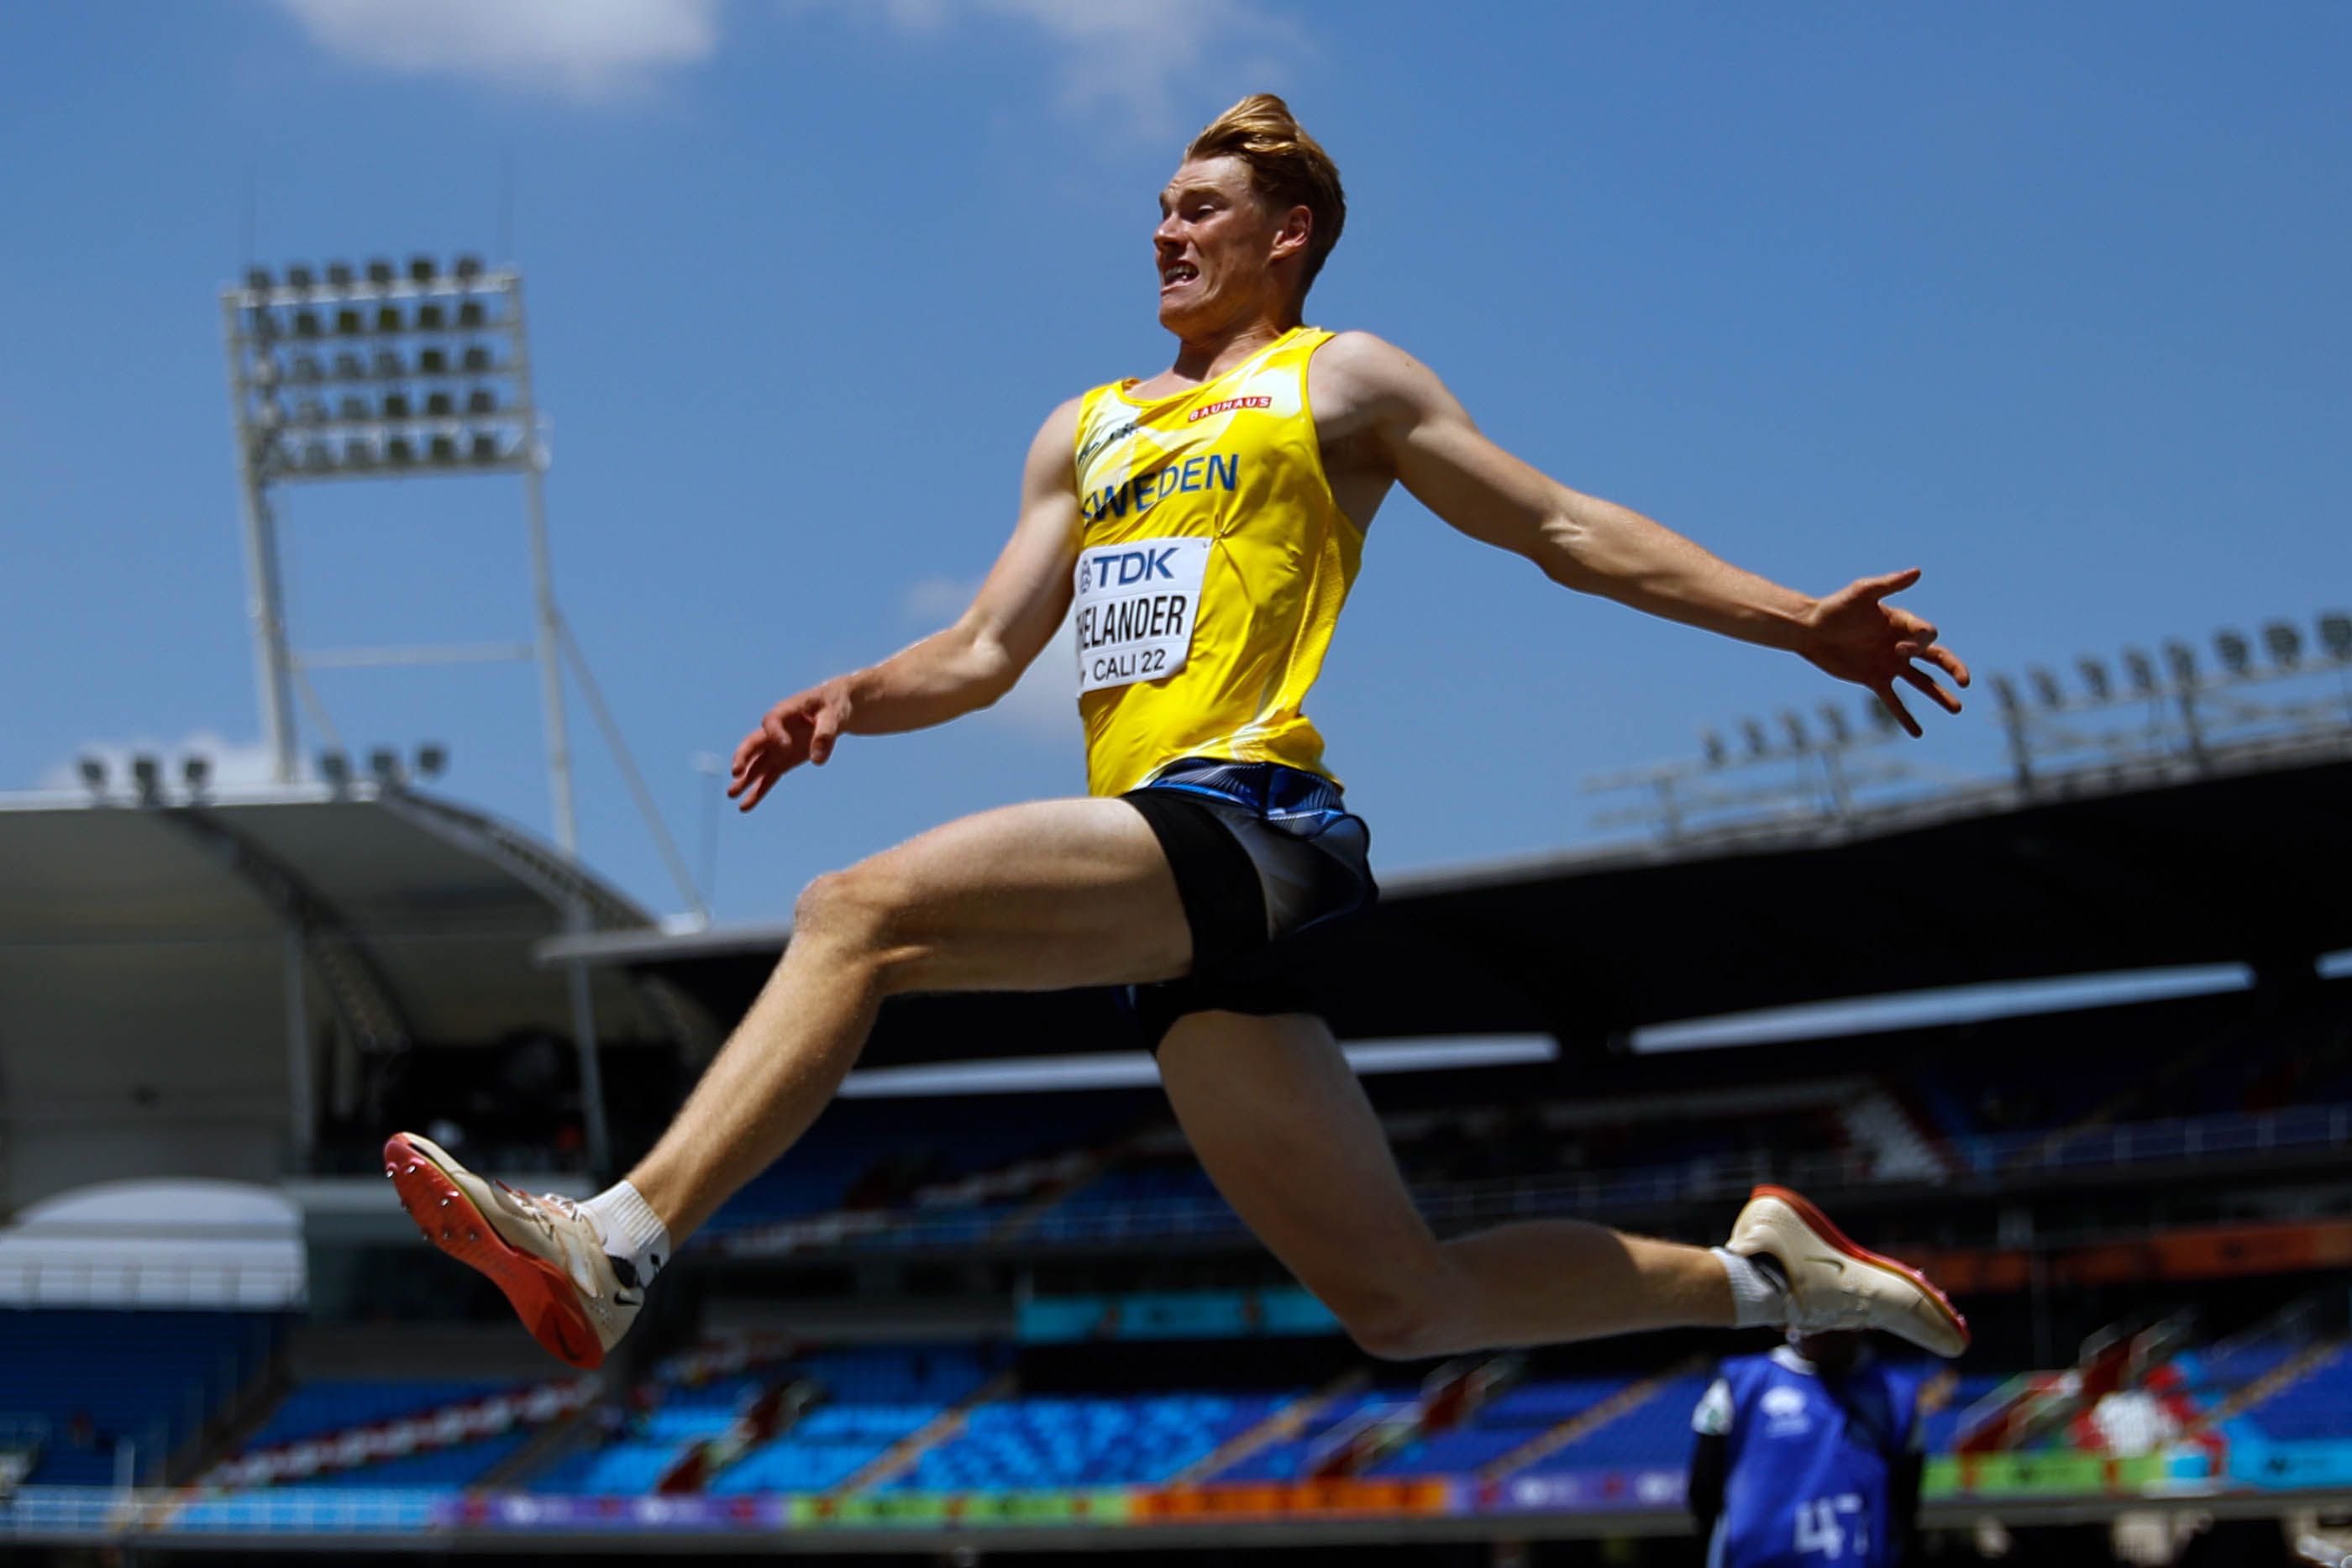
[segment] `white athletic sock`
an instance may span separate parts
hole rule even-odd
[[[649,1284],[670,1258],[673,1249],[664,1223],[630,1182],[624,1180],[580,1205],[593,1218],[623,1285],[641,1288]]]
[[[1720,1246],[1710,1249],[1724,1265],[1733,1298],[1736,1327],[1784,1326],[1790,1316],[1785,1281],[1776,1260],[1761,1254],[1750,1256],[1735,1253]]]

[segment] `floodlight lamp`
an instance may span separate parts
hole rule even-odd
[[[457,325],[462,329],[478,329],[487,325],[487,313],[481,300],[469,298],[459,303],[457,317]]]
[[[416,311],[415,324],[418,331],[439,331],[445,329],[445,313],[440,304],[428,301],[419,306]]]
[[[468,373],[482,373],[489,371],[493,367],[489,350],[485,345],[470,345],[464,350],[460,367]]]
[[[2014,711],[2022,706],[2020,695],[2014,684],[2006,674],[1997,674],[1991,677],[1990,683],[1996,699],[2005,711]]]
[[[2233,630],[2225,630],[2216,634],[2214,643],[2217,653],[2225,668],[2233,675],[2243,675],[2252,664],[2252,647],[2245,637]]]
[[[319,337],[321,332],[321,321],[317,312],[307,308],[296,311],[293,319],[293,333],[296,338],[308,339]]]
[[[363,331],[363,316],[362,311],[354,308],[341,308],[336,312],[335,331],[339,336],[358,336]]]
[[[1703,757],[1707,766],[1712,768],[1722,767],[1727,759],[1727,749],[1720,733],[1711,728],[1702,730],[1700,736]]]
[[[397,785],[401,777],[401,763],[397,752],[390,747],[373,747],[369,755],[370,772],[381,785]]]
[[[2042,707],[2053,709],[2063,706],[2063,693],[2053,675],[2045,667],[2034,666],[2028,670],[2028,679],[2037,699]]]
[[[378,285],[388,285],[394,281],[395,274],[392,262],[382,258],[373,258],[366,265],[366,277],[371,283]]]
[[[2153,694],[2156,688],[2156,673],[2153,662],[2145,652],[2137,648],[2126,648],[2122,655],[2130,690],[2135,695],[2146,696]]]
[[[366,362],[357,354],[349,350],[336,353],[332,364],[332,374],[335,379],[344,381],[363,379],[367,373]]]
[[[372,357],[373,374],[379,379],[399,379],[405,374],[404,363],[397,352],[388,349],[378,349]]]
[[[1741,720],[1741,731],[1750,758],[1760,758],[1768,754],[1769,747],[1769,737],[1762,724],[1752,717]]]
[[[2102,662],[2090,655],[2082,655],[2077,662],[2077,672],[2084,687],[2094,701],[2105,702],[2113,693],[2108,671]]]
[[[418,747],[415,760],[415,773],[425,779],[437,778],[446,771],[448,761],[448,752],[446,744],[426,741]]]
[[[411,414],[411,406],[405,392],[393,392],[384,395],[382,405],[383,417],[389,421],[406,420]]]
[[[455,260],[453,270],[455,277],[461,280],[471,280],[479,277],[483,271],[483,264],[478,256],[468,254],[458,256]]]
[[[291,358],[289,368],[291,381],[298,385],[317,385],[325,379],[321,362],[315,357],[306,354],[298,354]],[[262,363],[268,371],[259,378],[266,384],[274,380],[274,361],[266,361]]]
[[[79,759],[78,771],[84,784],[95,793],[102,794],[106,788],[108,778],[107,765],[101,758],[86,756]]]
[[[342,466],[355,470],[368,470],[375,467],[376,453],[373,441],[364,436],[354,436],[346,441],[342,454]]]
[[[296,423],[305,424],[319,424],[326,423],[328,418],[327,407],[321,400],[314,397],[305,397],[298,402],[295,409],[294,417]]]
[[[1801,718],[1794,711],[1784,711],[1779,716],[1780,724],[1793,749],[1801,753],[1811,750],[1811,742]]]
[[[330,285],[339,288],[347,287],[353,282],[352,268],[348,263],[338,261],[329,263],[326,267],[326,276]]]
[[[431,417],[448,417],[454,413],[454,400],[446,391],[436,391],[427,394],[425,405],[425,413]]]
[[[446,465],[456,463],[459,457],[455,437],[446,434],[434,434],[428,442],[428,458],[435,465]]]
[[[493,391],[488,388],[476,388],[468,392],[465,410],[470,414],[487,414],[496,411],[496,396]]]
[[[2195,682],[2198,674],[2193,649],[2188,644],[2176,640],[2168,642],[2163,649],[2168,666],[2176,681],[2184,684]]]
[[[396,306],[385,305],[378,308],[375,317],[375,329],[378,333],[396,334],[402,330],[403,320],[401,313]]]
[[[201,793],[206,786],[210,774],[210,760],[202,755],[190,755],[183,758],[182,775],[184,782],[191,793]]]
[[[2281,669],[2293,669],[2300,664],[2302,651],[2302,641],[2299,630],[2292,623],[2284,620],[2276,620],[2266,623],[2263,629],[2264,646],[2273,664]]]
[[[339,417],[346,422],[362,422],[371,418],[372,411],[368,400],[357,395],[346,394],[339,402]]]
[[[415,460],[415,449],[410,440],[404,436],[394,436],[385,444],[384,457],[388,465],[402,466],[411,465]]]
[[[297,264],[287,267],[285,273],[285,279],[288,288],[306,291],[314,286],[314,275],[307,265]]]
[[[1819,706],[1818,714],[1830,745],[1842,746],[1848,744],[1852,737],[1852,732],[1843,709],[1832,703],[1824,702]]]
[[[447,367],[447,357],[446,350],[436,347],[427,347],[420,350],[417,357],[417,373],[421,375],[436,376],[446,373]]]
[[[249,292],[265,292],[272,288],[272,276],[267,268],[259,267],[247,268],[245,277],[246,287]]]
[[[342,750],[332,748],[321,751],[318,759],[320,774],[329,785],[339,792],[348,784],[351,775],[349,758]]]
[[[324,472],[335,466],[331,447],[323,440],[314,440],[307,443],[302,451],[300,465],[306,472]]]
[[[495,463],[500,455],[498,438],[493,433],[480,432],[473,435],[470,450],[471,458],[478,463]]]
[[[2331,657],[2339,661],[2352,659],[2352,615],[2336,612],[2323,613],[2318,620],[2319,640]]]
[[[422,255],[413,256],[408,265],[408,277],[413,283],[425,284],[432,282],[437,274],[437,265],[432,257]]]
[[[131,770],[140,797],[143,801],[153,801],[157,797],[160,786],[161,769],[158,759],[153,755],[142,753],[132,758]]]

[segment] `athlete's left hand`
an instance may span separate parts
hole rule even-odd
[[[1970,679],[1966,664],[1950,651],[1937,644],[1937,627],[1911,612],[1882,601],[1916,583],[1922,574],[1917,568],[1858,580],[1816,602],[1795,650],[1825,673],[1869,687],[1911,737],[1920,737],[1924,731],[1896,694],[1894,682],[1900,680],[1921,691],[1948,713],[1961,712],[1960,699],[1917,664],[1924,662],[1948,674],[1957,685],[1966,688]]]

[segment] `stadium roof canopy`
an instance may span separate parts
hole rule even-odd
[[[650,918],[630,901],[510,826],[419,794],[370,783],[224,794],[194,803],[138,804],[58,794],[0,798],[0,1134],[5,1139],[7,1207],[103,1177],[177,1175],[276,1182],[323,1103],[352,1105],[370,1052],[396,1052],[404,1043],[484,1044],[533,1030],[572,1038],[565,976],[532,963],[533,945],[562,930],[575,896],[599,928],[649,927]],[[608,1035],[667,1036],[625,975],[599,977],[593,1002]]]
[[[1967,985],[2238,961],[2276,977],[2309,976],[2314,956],[2352,946],[2352,758],[2336,755],[2302,765],[2121,788],[2096,778],[2057,781],[2057,800],[1994,789],[1837,819],[1789,821],[1695,842],[1562,854],[1481,868],[1393,878],[1374,914],[1303,951],[1335,1030],[1351,1039],[1542,1031],[1572,1047],[1620,1044],[1642,1026],[1776,1008]],[[1008,1055],[1121,1043],[1119,1017],[1106,996],[909,998],[887,1009],[866,1064]],[[541,949],[666,976],[728,1019],[745,1009],[790,932],[781,925],[690,934],[619,933],[556,940]]]

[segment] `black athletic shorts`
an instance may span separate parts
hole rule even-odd
[[[1344,810],[1339,786],[1319,775],[1275,764],[1184,758],[1164,768],[1147,784],[1124,795],[1152,827],[1173,872],[1193,939],[1192,972],[1174,981],[1125,988],[1123,999],[1153,1051],[1176,1020],[1193,1011],[1225,1010],[1263,1016],[1314,1009],[1285,947],[1298,934],[1370,907],[1379,894],[1368,862],[1370,831],[1362,820]]]

